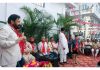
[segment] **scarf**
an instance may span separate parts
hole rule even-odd
[[[25,47],[26,48],[25,44],[23,40],[22,39],[19,43],[21,53],[23,54],[24,52]],[[15,29],[13,25],[10,25],[13,30],[17,35],[17,37],[22,37],[22,34],[16,29]]]
[[[32,46],[32,50],[34,51],[35,46],[33,45],[35,44],[31,44]]]
[[[46,53],[45,46],[44,47],[45,42],[42,42],[42,53]]]

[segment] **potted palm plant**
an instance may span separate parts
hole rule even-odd
[[[61,27],[64,27],[67,34],[70,35],[70,31],[72,26],[80,26],[72,20],[75,19],[71,16],[67,16],[65,17],[64,15],[60,14],[57,15],[59,16],[56,23],[56,24],[59,30],[60,30]]]
[[[35,8],[33,10],[26,6],[24,6],[20,9],[22,10],[23,10],[23,11],[26,15],[26,16],[23,20],[24,31],[26,36],[28,37],[33,36],[38,40],[35,41],[39,42],[37,41],[41,41],[40,40],[42,36],[49,37],[49,30],[51,30],[51,27],[52,29],[54,23],[54,19],[52,15],[51,15],[45,11],[42,11]]]

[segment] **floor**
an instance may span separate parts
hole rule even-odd
[[[73,63],[73,59],[68,58],[70,59],[68,59],[68,64],[60,65],[60,67],[96,67],[98,61],[100,61],[100,56],[95,58],[95,60],[92,56],[88,56],[80,54],[80,55],[77,56],[77,58],[78,64]]]

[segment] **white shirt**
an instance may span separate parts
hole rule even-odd
[[[38,47],[39,51],[43,50],[42,49],[43,43],[41,42],[39,42]],[[47,42],[44,43],[45,50],[46,52],[42,54],[46,55],[47,53],[48,45],[47,47]]]

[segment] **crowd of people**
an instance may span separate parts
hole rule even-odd
[[[91,53],[94,58],[96,58],[99,52],[100,48],[100,41],[96,39],[90,40],[89,39],[81,41],[80,51],[84,54],[84,50],[86,49],[90,49]]]
[[[49,52],[55,52],[58,56],[59,54],[60,61],[59,61],[61,65],[68,63],[67,61],[67,57],[73,58],[74,61],[73,62],[77,63],[77,60],[76,59],[78,54],[80,53],[84,54],[86,48],[89,48],[91,51],[93,56],[96,57],[97,57],[98,54],[100,49],[100,40],[99,42],[96,40],[91,40],[91,42],[88,38],[85,42],[85,40],[79,40],[78,36],[76,35],[75,34],[75,39],[72,39],[71,35],[68,36],[70,37],[66,37],[64,28],[61,28],[59,35],[59,41],[56,43],[53,36],[49,39],[44,37],[44,36],[42,37],[40,42],[37,45],[35,42],[36,39],[32,36],[27,39],[25,35],[24,36],[24,32],[22,33],[21,34],[19,26],[20,24],[20,16],[16,15],[17,14],[13,14],[8,17],[8,24],[7,24],[0,26],[0,66],[5,67],[15,67],[19,65],[17,64],[28,64],[32,61],[38,59],[34,56],[36,52],[37,53],[40,53],[44,55],[47,55],[51,53]]]

